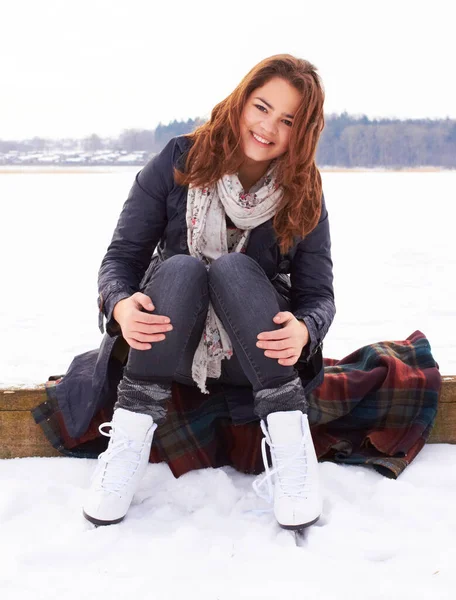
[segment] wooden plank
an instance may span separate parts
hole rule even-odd
[[[47,399],[44,385],[33,388],[16,388],[0,389],[0,458],[33,457],[46,457],[63,456],[50,443],[44,434],[40,426],[36,424],[30,411]]]
[[[44,385],[31,388],[11,387],[7,389],[0,388],[0,411],[30,411],[47,399]]]
[[[4,458],[40,456],[63,456],[53,448],[45,436],[40,426],[35,423],[30,411],[47,399],[44,385],[33,388],[18,387],[5,389],[0,388],[0,458]],[[442,388],[439,400],[438,413],[428,443],[456,443],[456,377],[444,375]]]
[[[456,443],[456,377],[452,376],[442,376],[442,387],[439,398],[438,410],[435,422],[427,443]]]
[[[0,389],[0,458],[22,458],[28,456],[62,456],[49,442],[40,426],[36,424],[30,411],[46,400],[46,393],[43,385],[35,388],[18,388]]]
[[[39,457],[44,457],[63,456],[49,443],[40,426],[36,425],[30,411],[0,411],[0,458]]]

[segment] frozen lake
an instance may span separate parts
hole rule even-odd
[[[456,375],[456,282],[456,245],[454,231],[456,172],[328,172],[322,173],[324,191],[330,218],[335,281],[336,318],[325,339],[324,356],[339,359],[363,345],[378,341],[404,339],[418,328],[427,336],[443,375]],[[121,210],[139,167],[106,170],[41,173],[32,168],[22,173],[0,173],[0,218],[3,225],[0,241],[2,292],[0,304],[0,386],[42,384],[52,375],[65,373],[75,355],[100,346],[102,335],[98,330],[97,285],[98,269],[109,244]]]

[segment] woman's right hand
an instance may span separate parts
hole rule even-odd
[[[119,324],[121,328],[123,337],[132,348],[139,350],[146,350],[152,347],[151,342],[156,342],[163,341],[165,337],[164,333],[173,329],[169,317],[161,315],[154,315],[141,311],[142,307],[148,311],[156,310],[152,302],[150,297],[140,292],[136,292],[131,296],[116,303],[113,312],[113,317]]]

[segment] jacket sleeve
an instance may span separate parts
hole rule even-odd
[[[322,345],[323,340],[334,318],[336,310],[334,301],[333,278],[333,265],[331,257],[331,244],[328,214],[323,193],[322,194],[322,206],[320,219],[315,229],[299,243],[291,264],[291,311],[298,320],[302,320],[306,325],[309,332],[309,343],[304,347],[300,359],[308,360]]]
[[[103,334],[103,315],[106,315],[106,332],[112,337],[120,333],[120,327],[112,315],[116,303],[139,290],[139,285],[157,245],[165,230],[167,223],[166,199],[174,184],[173,170],[176,142],[174,137],[162,151],[153,157],[137,174],[121,213],[111,241],[98,272],[98,290],[99,328]]]

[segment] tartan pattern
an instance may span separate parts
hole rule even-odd
[[[347,464],[370,465],[378,472],[390,478],[397,478],[412,461],[427,441],[436,417],[441,381],[438,365],[433,358],[429,342],[422,332],[416,331],[403,341],[384,341],[364,346],[340,360],[324,358],[325,377],[322,384],[308,395],[309,406],[308,413],[312,435],[318,459]],[[175,478],[194,469],[229,465],[244,473],[258,474],[264,470],[260,448],[262,435],[258,421],[237,425],[232,422],[223,391],[203,395],[198,388],[172,382],[172,397],[165,422],[156,429],[149,462],[167,462]],[[53,392],[64,376],[51,376],[46,384],[47,400],[32,410],[32,415],[54,447],[67,456],[94,458],[107,447],[109,440],[98,432],[98,425],[112,418],[113,406],[103,408],[94,416],[86,433],[80,438],[70,438]]]

